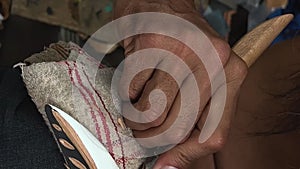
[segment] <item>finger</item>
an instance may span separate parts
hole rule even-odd
[[[164,63],[160,66],[166,69],[175,68],[174,61],[169,59],[165,59],[173,55],[171,52],[175,53],[176,49],[178,49],[178,42],[168,37],[163,36],[154,34],[144,34],[140,35],[137,35],[133,37],[129,38],[123,41],[123,45],[125,49],[125,54],[126,58],[120,83],[120,95],[121,99],[126,101],[129,95],[130,100],[134,102],[138,100],[140,96],[143,91],[146,84],[153,75],[155,70],[162,61],[163,59]],[[130,78],[131,76],[136,74],[138,72],[134,79]],[[168,53],[161,50],[170,51]],[[171,71],[165,71],[169,73]],[[129,91],[127,88],[129,85]],[[161,43],[164,42],[164,44]]]
[[[210,153],[208,153],[208,151],[205,146],[201,146],[198,141],[198,138],[200,134],[200,132],[198,129],[194,129],[192,132],[191,136],[183,143],[178,145],[172,149],[161,155],[160,156],[157,161],[154,167],[154,169],[163,169],[168,167],[172,167],[180,169],[186,168],[192,161],[200,157],[205,156]]]
[[[183,122],[185,121],[183,120],[179,120],[175,125],[175,121],[178,117],[178,115],[180,108],[180,99],[181,97],[179,92],[178,95],[172,106],[172,110],[168,113],[167,119],[165,116],[162,118],[166,118],[166,119],[163,123],[163,124],[158,127],[149,128],[149,129],[141,131],[139,130],[133,130],[134,137],[136,138],[140,145],[144,146],[142,147],[150,148],[164,146],[166,145],[177,144],[181,142],[187,136],[191,129],[189,130],[188,130],[186,125],[190,123]],[[177,110],[178,111],[174,111],[173,109]]]
[[[124,62],[123,70],[119,85],[119,94],[122,100],[125,101],[131,101],[136,102],[134,101],[138,98],[147,82],[151,77],[154,71],[155,66],[156,67],[160,60],[156,57],[154,56],[150,59],[144,56],[136,56],[140,53],[134,53],[132,54],[127,56]]]
[[[218,126],[214,132],[203,145],[207,145],[209,148],[206,153],[214,153],[222,148],[226,140],[229,130],[232,118],[236,110],[239,93],[240,88],[246,76],[247,72],[247,67],[245,63],[238,57],[233,53],[228,63],[225,67],[226,83],[219,88],[213,96],[212,100],[216,98],[220,98],[220,91],[225,90],[222,88],[226,88],[226,96],[225,105],[222,116],[221,120],[218,125]],[[209,116],[209,113],[214,113],[207,109],[214,110],[213,107],[218,105],[213,104],[212,105],[212,101],[206,108],[200,119],[197,124],[196,128],[200,131],[202,136],[206,132],[203,127],[207,121],[213,122],[215,121],[212,116]],[[197,140],[202,142],[201,137]],[[207,124],[210,125],[212,124]]]
[[[199,138],[201,130],[200,131],[198,127],[193,130],[191,135],[190,138],[183,143],[178,145],[169,151],[161,155],[157,161],[155,165],[154,169],[162,169],[166,167],[173,167],[179,169],[183,169],[187,167],[191,162],[198,158],[206,156],[215,152],[223,146],[225,138],[224,138],[222,134],[226,132],[223,127],[219,127],[216,131],[210,138],[207,142],[201,144],[199,141]],[[209,107],[207,107],[204,111],[202,117],[207,117],[209,111]]]
[[[171,150],[160,156],[154,168],[155,169],[159,169],[165,167],[170,166],[181,169],[182,168],[186,168],[190,162],[200,157],[208,155],[214,153],[219,150],[224,146],[226,138],[228,134],[230,123],[232,116],[235,111],[240,86],[246,74],[246,66],[239,58],[235,57],[231,57],[225,69],[227,83],[217,90],[222,90],[222,87],[227,87],[227,95],[225,105],[224,113],[220,122],[217,128],[211,137],[207,141],[203,143],[199,143],[200,130],[196,128],[192,133],[191,137],[185,142],[175,147]],[[209,107],[206,107],[203,116],[199,122],[197,125],[200,129],[203,125],[203,118],[208,115],[209,111]],[[218,97],[218,91],[212,96],[214,97]]]
[[[202,113],[203,108],[207,103],[211,95],[210,88],[210,83],[208,83],[208,75],[198,70],[193,74],[189,75],[187,79],[183,83],[182,87],[181,87],[171,108],[165,121],[160,126],[152,128],[142,131],[134,131],[134,136],[137,138],[152,138],[145,141],[139,143],[145,147],[163,146],[171,144],[177,144],[181,142],[187,138],[198,119],[201,114],[199,111],[199,106]],[[201,78],[201,82],[197,82],[197,78],[200,81]],[[207,82],[201,84],[202,81]],[[200,91],[200,93],[195,92]],[[199,99],[199,94],[201,95]]]
[[[148,81],[150,80],[155,70],[153,69],[147,69],[140,72],[131,80],[128,78],[127,78],[129,73],[130,75],[134,68],[127,65],[130,65],[130,63],[126,63],[126,65],[124,68],[124,73],[123,71],[122,75],[119,88],[119,92],[121,99],[125,102],[135,103],[139,98],[140,97],[143,90]],[[128,87],[129,85],[129,89]]]
[[[134,110],[132,110],[130,104],[132,103],[127,103],[123,105],[123,114],[125,118],[125,122],[128,127],[134,130],[144,130],[161,125],[164,121],[172,104],[174,99],[177,94],[179,88],[177,84],[173,78],[169,74],[165,72],[160,70],[156,70],[151,80],[147,83],[143,92],[137,103],[134,104],[134,108],[135,108],[142,113],[137,112],[133,114]],[[153,95],[151,100],[150,97],[151,93],[157,89],[161,90],[165,97],[161,97],[159,93]],[[129,120],[132,115],[137,116],[141,117],[134,118],[138,120]],[[145,123],[146,120],[149,123]]]
[[[147,83],[138,101],[134,104],[134,108],[135,108],[141,112],[133,113],[135,111],[132,106],[128,103],[123,106],[123,114],[127,120],[125,120],[127,125],[132,129],[137,130],[146,130],[150,128],[159,126],[164,122],[167,115],[174,101],[179,89],[183,82],[189,74],[191,72],[188,66],[183,61],[173,54],[173,53],[161,50],[156,50],[158,55],[164,59],[158,66],[151,79]],[[153,48],[152,51],[153,54]]]
[[[229,61],[224,70],[226,78],[226,83],[224,84],[225,81],[221,79],[223,79],[222,74],[220,74],[216,78],[216,83],[224,83],[217,90],[211,99],[211,103],[212,103],[210,110],[211,112],[208,116],[203,127],[204,128],[201,128],[202,131],[199,142],[203,142],[209,138],[217,128],[220,123],[220,122],[223,118],[223,123],[224,121],[224,117],[225,117],[230,114],[225,112],[232,112],[228,110],[225,109],[230,109],[233,107],[228,107],[229,103],[227,102],[230,101],[234,98],[235,94],[239,89],[247,73],[247,67],[244,61],[241,60],[238,56],[233,53],[232,53]],[[224,104],[225,102],[225,107],[221,106],[223,102]],[[229,121],[227,120],[227,122],[231,122]]]

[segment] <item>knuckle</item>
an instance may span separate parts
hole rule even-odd
[[[132,101],[136,101],[139,94],[138,91],[138,89],[134,87],[132,87],[129,91],[129,99]]]
[[[212,37],[212,42],[216,50],[219,55],[219,59],[220,58],[223,65],[225,65],[229,58],[230,57],[231,49],[228,43],[225,41],[219,38],[215,38],[217,37],[213,38]]]
[[[140,116],[144,116],[143,115],[142,113],[150,109],[151,107],[151,106],[148,100],[146,99],[141,100],[141,97],[139,101],[139,102],[133,104],[134,108],[136,109]],[[146,117],[149,117],[149,114],[146,114]],[[151,116],[151,113],[150,114]]]
[[[212,139],[207,142],[207,148],[212,152],[217,152],[219,151],[225,146],[227,137],[223,136],[217,136],[216,138]]]
[[[178,150],[176,154],[174,154],[174,160],[175,160],[174,162],[179,165],[180,165],[181,168],[184,168],[192,162],[193,162],[194,158],[195,160],[194,153],[192,152],[186,152],[188,151],[192,151],[190,150],[186,150],[181,147],[182,148],[178,148]]]

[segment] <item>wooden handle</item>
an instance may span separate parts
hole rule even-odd
[[[248,33],[244,36],[237,42],[233,48],[233,51],[245,61],[249,68],[251,66],[272,42],[280,33],[290,22],[293,18],[293,14],[286,14],[266,21]]]

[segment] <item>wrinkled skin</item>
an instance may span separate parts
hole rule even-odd
[[[145,34],[139,35],[126,39],[121,42],[125,50],[125,56],[128,57],[133,53],[140,50],[150,48],[157,48],[166,50],[171,52],[182,59],[189,67],[192,71],[198,85],[198,89],[201,99],[199,110],[194,128],[190,131],[186,131],[185,124],[170,134],[164,136],[164,140],[160,140],[155,142],[140,142],[141,146],[150,147],[163,146],[169,143],[177,144],[179,138],[187,133],[190,133],[182,139],[179,144],[169,151],[160,156],[154,168],[158,169],[170,166],[182,169],[187,167],[193,160],[219,151],[223,146],[227,137],[232,116],[235,111],[237,101],[240,87],[247,73],[247,68],[244,62],[232,52],[228,44],[224,41],[209,27],[207,23],[197,12],[192,1],[184,0],[173,1],[169,0],[164,1],[158,0],[117,0],[115,8],[115,19],[127,15],[142,12],[161,12],[175,15],[185,19],[200,28],[206,35],[214,46],[218,54],[225,71],[227,81],[218,87],[227,87],[227,96],[224,113],[221,121],[213,135],[204,143],[200,144],[198,140],[201,129],[205,123],[211,97],[218,97],[218,90],[211,94],[211,88],[207,73],[202,63],[190,49],[183,44],[169,37],[153,34]],[[126,125],[133,130],[135,138],[147,138],[161,133],[170,127],[177,117],[180,104],[179,88],[175,81],[165,72],[158,70],[149,69],[141,72],[131,81],[129,91],[123,88],[128,76],[133,64],[125,60],[125,64],[122,77],[120,84],[120,95],[123,100],[123,113],[130,113],[126,107],[132,102],[135,108],[143,112],[151,108],[148,100],[150,92],[155,89],[159,89],[163,91],[167,98],[167,105],[163,113],[155,120],[149,123],[138,123],[125,119]],[[197,34],[188,30],[182,30],[182,33],[188,38],[197,38]],[[174,73],[182,75],[181,79],[189,79],[189,74],[180,73],[180,70],[173,69]],[[189,80],[183,80],[181,86],[188,86]],[[157,62],[157,67],[164,64],[164,59]],[[213,77],[216,78],[221,70],[217,70]],[[129,95],[130,100],[126,100],[126,95]],[[183,112],[187,117],[190,112]],[[139,62],[147,62],[147,60],[139,60]],[[151,24],[145,21],[144,25]]]

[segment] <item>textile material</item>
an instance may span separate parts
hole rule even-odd
[[[87,55],[84,51],[75,44],[69,43],[70,55],[67,61],[40,63],[33,64],[23,68],[22,76],[28,90],[29,95],[31,96],[37,107],[47,121],[44,110],[44,106],[47,104],[51,104],[59,108],[68,113],[91,131],[107,149],[111,154],[113,158],[121,169],[135,169],[140,167],[143,163],[145,159],[136,157],[143,155],[144,151],[132,137],[132,132],[129,130],[122,130],[117,121],[119,115],[118,111],[120,103],[116,97],[116,106],[112,99],[110,84],[114,70],[110,68],[102,68],[98,70],[96,77],[95,84],[93,82],[94,74],[90,72],[89,68],[96,66],[92,58]],[[83,62],[73,61],[78,57],[83,58]]]
[[[12,69],[0,69],[0,153],[0,168],[3,169],[60,169],[64,168],[62,155],[60,154],[56,144],[35,105],[31,100],[31,99],[28,95],[20,74],[18,70]]]

